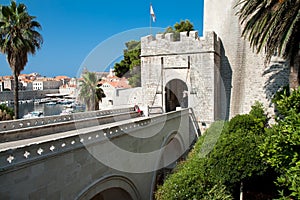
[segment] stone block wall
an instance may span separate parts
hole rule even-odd
[[[166,85],[173,80],[179,80],[186,84],[188,96],[188,106],[193,108],[198,121],[203,121],[209,123],[218,119],[224,118],[226,111],[222,111],[221,101],[224,96],[221,92],[222,89],[220,68],[221,42],[214,32],[207,32],[204,37],[198,37],[198,31],[191,31],[188,36],[187,32],[180,32],[180,41],[175,41],[173,33],[161,34],[157,34],[154,38],[152,35],[141,38],[141,57],[142,67],[141,71],[143,94],[143,101],[146,105],[153,106],[162,106],[164,110],[166,106]]]

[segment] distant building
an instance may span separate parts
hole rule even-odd
[[[73,79],[70,79],[68,83],[64,84],[59,87],[59,93],[61,94],[65,94],[70,96],[71,97],[76,97],[77,83],[77,82],[76,78],[71,78]]]
[[[109,74],[109,72],[95,72],[96,75],[98,80],[102,80],[100,79],[107,77]]]
[[[110,69],[110,71],[106,77],[102,77],[100,83],[103,84],[107,83],[106,86],[109,87],[108,84],[114,88],[121,88],[125,89],[127,88],[131,88],[131,85],[130,87],[129,82],[127,78],[123,77],[121,78],[117,77],[113,71],[113,69]]]
[[[106,77],[102,77],[100,82],[98,83],[102,84],[101,88],[102,88],[106,96],[106,97],[102,99],[102,103],[100,104],[100,108],[104,108],[108,106],[116,105],[116,102],[120,102],[121,101],[117,101],[118,95],[120,90],[128,89],[131,88],[128,81],[125,77],[120,78],[116,76],[115,75],[112,69],[110,69],[110,71],[107,75]]]
[[[33,83],[32,82],[34,81],[27,79],[23,79],[25,80],[19,80],[21,84],[22,83],[23,90],[28,90],[26,91],[33,90]]]
[[[3,90],[6,91],[4,90],[8,90],[12,91],[14,87],[14,83],[13,78],[12,76],[4,76],[3,79]]]
[[[4,88],[4,83],[1,77],[0,80],[0,92],[2,92]]]
[[[61,81],[62,83],[62,85],[68,84],[68,82],[72,79],[70,77],[66,76],[57,76],[53,78],[57,81]]]
[[[62,81],[58,81],[52,78],[38,78],[38,79],[32,82],[33,91],[34,90],[41,90],[56,89],[60,89],[58,88],[62,85]]]

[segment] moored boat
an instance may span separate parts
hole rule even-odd
[[[27,119],[36,118],[43,117],[44,116],[42,111],[34,111],[30,112],[22,117],[25,119]]]

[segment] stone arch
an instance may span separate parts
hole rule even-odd
[[[157,184],[161,183],[166,177],[174,168],[179,160],[181,160],[182,157],[185,151],[184,144],[183,140],[179,132],[174,131],[168,135],[164,141],[161,146],[162,151],[160,156],[159,157],[156,169],[158,169],[154,172],[151,187],[152,195],[152,199],[154,199],[154,194],[157,189]],[[167,147],[165,148],[162,147]]]
[[[99,193],[90,199],[93,200],[106,200],[117,199],[128,200],[132,200],[131,196],[129,195],[127,191],[126,191],[121,188],[117,188],[113,187],[115,188],[110,188],[103,191]]]
[[[77,200],[104,200],[115,199],[134,200],[138,200],[140,199],[140,195],[137,189],[132,181],[125,177],[120,175],[109,175],[111,176],[104,177],[94,182],[82,191],[78,196]]]
[[[178,107],[187,108],[188,106],[188,89],[187,84],[183,81],[179,79],[172,79],[166,84],[165,89],[165,108],[166,112],[175,111],[177,106]]]

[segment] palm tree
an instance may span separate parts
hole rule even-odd
[[[290,70],[289,83],[291,89],[297,89],[299,85],[300,69],[299,71],[300,59],[300,0],[238,0],[237,6],[240,6],[238,13],[243,29],[242,35],[248,38],[252,47],[256,47],[257,52],[261,52],[264,48],[266,55],[266,62],[268,63],[273,55],[278,55],[285,59],[289,62]]]
[[[35,54],[36,50],[40,48],[43,41],[42,36],[35,30],[41,28],[41,25],[36,21],[34,21],[35,17],[28,14],[25,4],[17,4],[13,1],[11,1],[11,5],[7,6],[2,6],[0,14],[0,50],[2,53],[7,55],[7,61],[11,67],[14,78],[14,108],[15,118],[18,119],[19,117],[18,113],[19,109],[18,102],[18,77],[20,73],[24,68],[27,63],[28,59],[28,54]]]
[[[83,100],[85,102],[88,111],[95,110],[99,110],[99,102],[103,101],[102,100],[102,97],[105,96],[103,91],[98,83],[98,80],[96,74],[92,72],[87,71],[83,73],[82,78],[84,79],[80,80],[80,89],[79,98]]]

